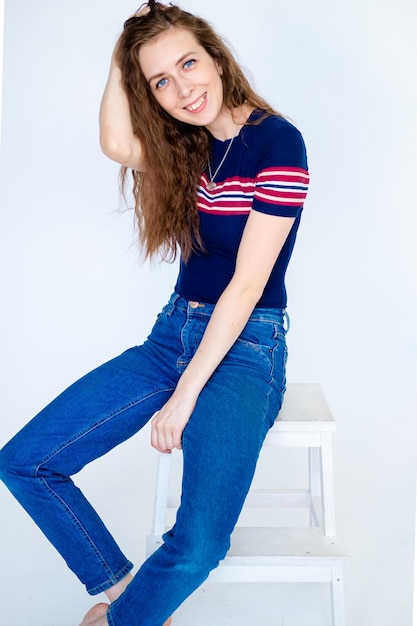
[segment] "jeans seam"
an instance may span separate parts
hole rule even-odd
[[[110,610],[111,606],[112,605],[110,605],[106,612],[106,618],[109,625],[110,626],[116,626],[112,615]]]
[[[87,592],[91,595],[96,595],[105,591],[112,586],[121,580],[133,569],[134,565],[127,559],[125,565],[115,573],[106,581],[95,586],[91,588],[87,587]]]
[[[281,386],[281,396],[285,390],[285,376],[286,366],[288,351],[287,345],[285,340],[285,336],[281,335],[281,337],[284,341],[283,348],[282,364],[280,364],[279,369],[280,372],[283,372],[284,375],[282,379],[278,381],[274,374],[276,370],[276,356],[279,346],[278,342],[271,352],[271,365],[270,382],[271,390],[272,392],[273,385],[277,383]]]
[[[70,516],[74,523],[82,533],[84,537],[93,549],[95,554],[99,559],[102,565],[108,573],[108,574],[114,578],[114,574],[111,568],[106,561],[93,540],[84,526],[83,526],[78,518],[62,497],[60,497],[52,487],[48,483],[45,478],[41,477],[40,480],[45,486],[47,490],[59,503],[65,512],[69,513]]]

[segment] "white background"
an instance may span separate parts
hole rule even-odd
[[[209,19],[228,40],[253,78],[257,90],[300,128],[307,144],[312,182],[294,257],[288,274],[289,312],[291,316],[289,381],[321,382],[337,421],[335,452],[337,526],[348,547],[351,562],[346,571],[347,618],[350,626],[408,626],[411,621],[415,485],[417,337],[415,176],[416,168],[416,94],[412,89],[416,73],[416,3],[411,0],[307,0],[250,2],[183,0],[182,6]],[[118,192],[118,167],[103,156],[98,145],[97,110],[107,74],[111,50],[124,19],[137,8],[124,0],[57,3],[50,0],[6,0],[0,204],[0,371],[1,401],[0,446],[63,388],[91,368],[145,338],[158,309],[171,292],[177,267],[141,265],[130,212],[123,212]],[[79,478],[131,558],[140,562],[150,518],[155,462],[148,431],[87,469]],[[52,586],[59,597],[75,592],[77,583],[2,485],[0,531],[2,613],[13,615],[11,592],[19,585],[23,606],[30,601],[34,611],[48,603]],[[279,459],[269,470],[289,482],[298,478],[296,461]]]

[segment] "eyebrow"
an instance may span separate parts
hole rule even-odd
[[[176,68],[179,64],[180,66],[188,56],[198,54],[194,51],[190,51],[180,57],[176,63]],[[148,79],[148,83],[150,83],[155,80],[159,79],[167,74],[167,72],[160,72],[154,75],[153,75]]]

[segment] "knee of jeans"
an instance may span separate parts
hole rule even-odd
[[[4,447],[0,452],[0,478],[3,482],[7,484],[7,478],[10,472],[11,464],[9,459],[9,455],[7,453],[7,447]]]
[[[13,440],[5,445],[3,449],[0,450],[0,479],[7,485],[13,482],[20,477],[29,475],[29,469],[24,466],[23,459],[23,451],[13,444]]]
[[[187,570],[189,574],[207,576],[211,570],[215,569],[221,560],[225,557],[230,545],[230,538],[217,538],[206,536],[200,534],[192,538],[188,541],[183,541],[172,531],[168,531],[164,536],[165,546],[180,569]]]

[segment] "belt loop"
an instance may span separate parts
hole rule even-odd
[[[167,315],[171,316],[175,309],[176,308],[176,304],[180,296],[175,292],[171,295],[171,296],[165,308]]]
[[[283,313],[284,315],[284,323],[283,325],[285,333],[288,333],[290,329],[291,326],[290,319],[289,315],[285,309]]]

